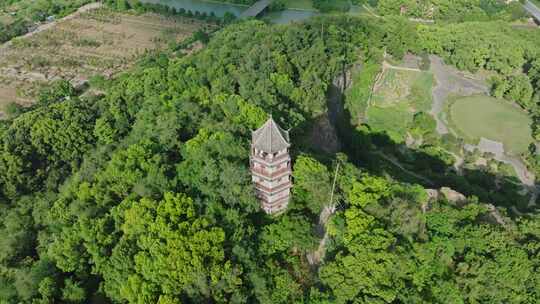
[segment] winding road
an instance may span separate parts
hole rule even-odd
[[[527,0],[523,5],[524,8],[539,22],[540,22],[540,9],[534,4],[530,1]]]

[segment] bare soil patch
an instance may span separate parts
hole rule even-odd
[[[29,103],[33,101],[40,86],[60,78],[68,79],[75,85],[83,83],[91,77],[97,75],[111,76],[129,67],[143,54],[147,51],[166,47],[170,43],[179,42],[192,34],[195,30],[212,26],[197,20],[180,17],[167,17],[155,14],[132,15],[114,12],[105,8],[96,8],[59,21],[45,29],[32,35],[16,39],[1,48],[0,55],[0,108],[10,102]]]

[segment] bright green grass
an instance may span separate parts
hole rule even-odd
[[[291,9],[289,8],[296,9],[315,10],[315,9],[313,6],[312,0],[286,0],[285,2],[286,8]]]
[[[518,154],[527,151],[528,146],[532,140],[530,127],[531,121],[527,114],[518,108],[505,101],[482,95],[464,97],[454,100],[450,107],[448,116],[451,127],[461,135],[470,140],[477,140],[482,137],[503,143],[506,151],[512,154]]]
[[[418,112],[422,111],[427,112],[431,109],[432,103],[432,91],[434,80],[432,73],[426,72],[417,72],[417,78],[413,82],[411,86],[411,90],[409,96],[406,96],[410,103],[411,108]]]
[[[379,132],[386,132],[392,140],[396,142],[403,142],[409,125],[412,122],[413,116],[409,109],[408,104],[402,103],[389,107],[384,107],[373,106],[369,107],[367,111],[368,123],[372,130]]]
[[[380,63],[374,62],[364,62],[361,69],[353,69],[352,82],[352,86],[347,91],[345,95],[345,106],[350,113],[353,125],[359,124],[365,122],[365,116],[368,105],[368,101],[370,97],[373,84],[377,75],[380,71],[381,67]]]
[[[432,96],[433,77],[431,73],[391,69],[387,69],[373,95],[370,106],[367,111],[367,122],[374,131],[385,132],[396,142],[403,142],[415,114],[421,111],[427,112],[431,108]]]

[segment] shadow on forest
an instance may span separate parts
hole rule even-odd
[[[463,169],[462,173],[458,174],[453,166],[447,164],[442,160],[423,151],[409,148],[405,144],[395,143],[386,133],[372,133],[367,126],[360,127],[352,125],[350,112],[343,105],[344,96],[342,89],[333,84],[328,93],[328,100],[329,116],[336,127],[339,138],[342,144],[342,152],[346,154],[352,162],[374,174],[384,176],[389,176],[399,182],[416,183],[426,188],[438,189],[442,187],[449,187],[467,196],[477,196],[481,202],[494,204],[499,207],[507,207],[510,214],[510,209],[513,205],[521,212],[531,212],[538,208],[538,204],[534,208],[528,207],[530,195],[521,196],[517,194],[522,190],[522,184],[511,181],[511,177],[498,175],[479,169]],[[396,160],[392,163],[389,159]]]

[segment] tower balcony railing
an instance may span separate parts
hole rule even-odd
[[[251,166],[251,171],[256,174],[265,178],[270,179],[274,178],[279,177],[286,174],[287,173],[291,174],[292,172],[292,168],[290,165],[278,170],[274,172],[271,172],[262,168],[256,168],[253,166]]]
[[[270,158],[269,156],[264,157],[256,154],[252,154],[252,158],[257,160],[258,161],[263,162],[269,164],[277,162],[283,160],[290,159],[290,155],[287,153],[274,157]]]
[[[275,187],[269,188],[266,186],[260,183],[256,182],[254,183],[257,190],[265,192],[269,194],[279,192],[288,189],[292,188],[292,184],[291,181],[286,181],[288,182],[279,185]]]
[[[259,201],[265,205],[270,206],[274,206],[285,203],[289,203],[288,202],[291,196],[287,195],[273,202],[270,202],[268,201],[262,196],[257,199],[261,200]]]

